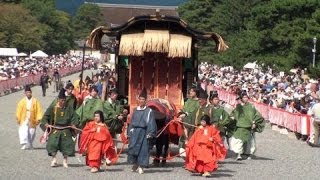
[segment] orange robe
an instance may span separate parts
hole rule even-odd
[[[222,143],[221,137],[216,127],[212,126],[207,126],[205,127],[197,128],[197,129],[188,142],[186,146],[186,151],[187,155],[185,164],[187,169],[191,171],[195,171],[200,173],[209,172],[215,171],[218,167],[217,161],[225,159],[226,153],[226,149]]]
[[[99,123],[99,124],[94,121],[89,121],[86,125],[83,130],[80,139],[80,147],[79,152],[82,154],[86,154],[86,164],[91,167],[92,167],[100,168],[102,158],[108,158],[114,164],[117,160],[117,155],[114,146],[113,140],[109,131],[107,127],[104,123]]]

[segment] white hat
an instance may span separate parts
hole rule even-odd
[[[319,82],[317,80],[311,79],[310,78],[310,83],[318,84],[317,83]]]

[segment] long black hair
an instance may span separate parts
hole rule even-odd
[[[95,114],[99,114],[101,121],[102,122],[104,122],[104,116],[102,111],[100,110],[98,110],[94,112],[94,116]]]
[[[211,125],[210,118],[208,115],[204,115],[201,117],[201,121],[204,120],[205,121],[207,125]]]

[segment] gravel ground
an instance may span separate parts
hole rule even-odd
[[[114,178],[119,179],[201,179],[201,176],[187,172],[182,168],[183,164],[183,159],[177,158],[167,163],[167,167],[161,167],[159,168],[151,167],[145,170],[145,174],[141,175],[137,173],[130,172],[131,167],[126,162],[126,153],[122,154],[117,164],[113,166],[109,166],[107,170],[94,174],[90,173],[89,168],[84,165],[84,159],[80,156],[81,162],[76,158],[69,158],[69,168],[67,169],[61,166],[54,168],[50,168],[50,157],[48,157],[44,146],[38,142],[42,132],[38,127],[33,150],[20,150],[18,135],[18,126],[16,123],[14,114],[17,102],[23,97],[23,90],[6,96],[0,97],[0,112],[1,116],[0,137],[0,169],[1,179],[60,179],[64,178],[69,179],[73,178],[78,179],[110,179]],[[251,160],[235,161],[234,156],[230,153],[225,161],[220,163],[219,169],[212,174],[212,178],[227,179],[318,179],[320,166],[320,154],[318,148],[312,148],[306,145],[306,143],[272,131],[269,125],[262,134],[257,134],[257,142],[258,150],[256,153],[256,158]],[[49,86],[48,97],[41,97],[41,88],[38,86],[32,88],[34,96],[39,99],[44,109],[45,110],[57,94],[52,93],[52,87]],[[64,78],[64,80],[73,80],[77,79],[79,72],[77,74]],[[62,164],[62,158],[60,155],[58,163]],[[91,71],[86,71],[87,75],[91,76]],[[173,150],[178,149],[173,146]]]

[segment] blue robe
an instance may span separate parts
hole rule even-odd
[[[131,164],[136,164],[142,167],[147,167],[149,164],[150,151],[149,144],[149,140],[156,137],[157,129],[154,115],[153,110],[147,107],[144,109],[138,109],[133,112],[132,119],[129,125],[128,130],[129,145],[128,146],[128,163]]]

